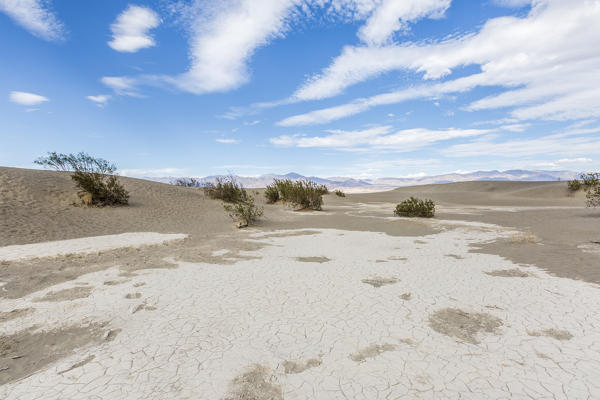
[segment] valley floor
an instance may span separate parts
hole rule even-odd
[[[219,206],[192,189],[128,180],[132,194],[132,208],[105,210],[76,208],[64,202],[53,205],[40,201],[19,170],[1,169],[0,182],[5,183],[0,199],[14,235],[5,235],[0,251],[0,399],[303,399],[500,398],[573,399],[600,398],[600,310],[598,213],[582,207],[581,195],[570,197],[555,183],[475,183],[411,188],[339,198],[327,196],[323,212],[295,212],[280,205],[267,205],[264,222],[252,229],[236,230]],[[391,217],[394,203],[412,194],[435,198],[439,216],[428,221]],[[7,205],[63,215],[62,220],[45,228],[21,209],[11,213]],[[64,176],[54,174],[48,176],[59,189]],[[71,235],[58,228],[72,224]],[[169,199],[179,199],[169,210]],[[37,230],[28,239],[27,228]],[[102,221],[94,232],[93,221]]]

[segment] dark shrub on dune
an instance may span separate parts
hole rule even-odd
[[[236,181],[235,177],[231,176],[227,178],[218,177],[214,183],[210,182],[203,185],[203,188],[206,195],[212,199],[217,199],[225,201],[223,202],[233,203],[242,202],[247,200],[249,196],[247,192],[243,187],[243,186]]]
[[[586,193],[587,203],[587,207],[595,207],[600,206],[600,173],[587,173],[585,174],[581,174],[580,178],[582,182],[582,185]]]
[[[256,222],[258,218],[262,216],[264,211],[262,207],[257,207],[254,202],[254,197],[250,196],[244,201],[238,202],[231,204],[223,204],[224,208],[232,219],[239,222],[238,227],[244,227],[252,224]]]
[[[117,169],[115,165],[103,159],[93,157],[83,152],[76,154],[66,154],[51,152],[45,157],[41,157],[34,161],[36,164],[59,171],[65,171],[72,172],[71,177],[79,190],[78,193],[83,202],[89,205],[103,206],[112,205],[124,205],[128,204],[129,195],[115,174]]]
[[[271,204],[276,203],[279,199],[279,192],[276,186],[274,185],[268,185],[265,190],[265,195],[267,202],[267,203]]]
[[[394,214],[398,216],[411,217],[417,217],[430,218],[435,215],[435,203],[431,200],[424,200],[418,199],[414,197],[410,197],[409,199],[405,200],[396,206]]]
[[[577,179],[572,179],[574,180],[569,180],[567,183],[567,187],[569,191],[574,192],[578,191],[580,190],[582,186],[581,182]]]
[[[346,197],[345,193],[341,190],[338,189],[334,191],[334,194],[339,197]]]
[[[196,188],[204,186],[200,180],[193,178],[179,178],[172,182],[170,182],[176,186]]]
[[[249,194],[243,186],[237,182],[234,176],[230,176],[227,178],[218,177],[214,183],[207,183],[203,185],[204,192],[209,198],[221,200],[227,204],[223,204],[224,209],[233,220],[238,222],[240,228],[253,224],[263,215],[263,208],[255,205],[253,196]]]
[[[319,185],[315,182],[302,180],[296,181],[285,179],[284,180],[276,179],[272,185],[267,186],[265,193],[268,202],[273,203],[279,200],[289,203],[304,209],[321,210],[323,202],[322,196],[328,193],[328,189],[323,185]]]

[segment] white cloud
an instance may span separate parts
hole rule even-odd
[[[600,40],[600,8],[597,1],[537,0],[528,15],[522,18],[512,17],[501,17],[488,20],[478,32],[431,43],[409,43],[379,47],[366,46],[356,47],[349,46],[320,74],[313,76],[294,93],[293,98],[300,101],[327,98],[341,93],[349,86],[394,70],[406,70],[421,74],[425,80],[436,80],[448,75],[455,69],[470,65],[480,65],[481,72],[443,83],[399,90],[335,107],[306,114],[301,118],[290,118],[282,121],[282,126],[296,123],[319,123],[319,118],[327,114],[330,118],[321,118],[325,122],[364,111],[374,106],[445,93],[470,90],[477,86],[501,86],[509,91],[473,102],[468,109],[479,110],[506,107],[512,107],[511,116],[520,119],[565,120],[600,116],[600,109],[596,105],[600,103],[600,60],[596,45]]]
[[[150,30],[157,27],[160,23],[160,17],[152,10],[145,7],[130,5],[127,9],[122,12],[111,26],[113,39],[107,44],[116,51],[125,52],[136,52],[141,49],[155,46],[155,42],[152,36],[148,35]]]
[[[124,95],[134,97],[140,97],[136,90],[137,82],[135,78],[123,77],[102,77],[101,82],[115,91],[118,95]]]
[[[38,105],[45,102],[49,101],[49,99],[43,96],[37,94],[25,92],[16,91],[12,91],[9,96],[10,101],[22,105],[31,106]]]
[[[219,138],[214,140],[216,141],[216,142],[224,144],[238,144],[239,142],[239,140],[235,139],[231,139]]]
[[[364,42],[370,45],[380,45],[389,42],[394,32],[407,29],[407,22],[417,20],[426,17],[441,17],[446,10],[450,5],[450,0],[383,0],[379,6],[375,9],[366,22],[360,29],[358,34],[360,39]]]
[[[353,21],[368,19],[366,24],[359,36],[370,43],[381,43],[388,40],[395,31],[405,29],[407,22],[428,16],[437,17],[443,12],[451,0],[406,0],[401,7],[396,0],[231,0],[222,0],[217,2],[209,0],[194,0],[189,4],[180,2],[170,5],[189,32],[190,40],[190,66],[187,72],[172,76],[143,76],[135,78],[138,83],[151,84],[159,81],[173,85],[181,90],[197,94],[228,91],[239,87],[249,81],[250,77],[247,64],[257,49],[286,34],[293,22],[302,18],[313,18],[317,13],[312,12],[319,9],[332,20]]]
[[[267,44],[273,39],[282,36],[287,28],[286,20],[295,5],[296,0],[263,0],[259,2],[252,0],[224,0],[217,2],[206,0],[197,0],[189,7],[185,7],[182,12],[186,17],[186,25],[191,35],[190,53],[191,65],[186,73],[172,77],[162,77],[182,90],[198,94],[231,90],[240,86],[249,80],[249,74],[246,63],[258,48]]]
[[[567,157],[574,157],[585,156],[593,154],[600,154],[600,140],[598,140],[598,132],[600,132],[600,128],[591,128],[593,129],[567,131],[562,133],[533,138],[500,141],[496,136],[487,136],[471,142],[453,145],[443,151],[444,154],[451,157],[469,157],[476,156],[480,157],[483,155],[488,154],[500,157],[530,157],[538,155],[555,155]]]
[[[310,137],[303,135],[287,135],[271,138],[270,142],[276,146],[310,148],[331,148],[350,151],[365,151],[378,150],[402,152],[407,152],[433,144],[437,142],[460,138],[479,136],[490,132],[489,130],[473,129],[458,129],[432,130],[420,128],[414,129],[407,129],[394,132],[392,126],[381,126],[362,130],[354,131],[332,130],[326,131],[328,135]]]
[[[0,12],[4,12],[18,24],[35,36],[48,41],[61,41],[64,37],[64,27],[49,7],[49,1],[41,0],[0,0]]]
[[[95,103],[100,107],[102,107],[110,100],[111,96],[109,95],[89,95],[91,96],[86,96],[87,99]]]
[[[507,7],[521,7],[526,6],[530,4],[536,0],[493,0],[493,3],[500,6]]]
[[[589,158],[576,158],[572,159],[565,158],[557,160],[557,163],[562,164],[574,164],[591,163],[594,161],[593,160]]]

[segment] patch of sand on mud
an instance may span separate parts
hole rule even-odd
[[[397,346],[389,343],[385,343],[383,344],[373,344],[361,349],[356,352],[349,355],[349,357],[352,361],[359,362],[363,362],[367,359],[376,357],[382,353],[396,350]]]
[[[370,285],[376,288],[378,288],[387,285],[391,285],[396,283],[400,281],[399,280],[395,278],[389,278],[377,276],[375,276],[375,277],[363,279],[362,280],[363,283]]]
[[[252,366],[245,372],[234,378],[230,385],[230,390],[223,400],[283,400],[283,396],[282,391],[279,385],[275,383],[273,378],[268,368],[257,364]]]
[[[330,259],[326,257],[317,256],[314,256],[310,257],[295,257],[296,261],[305,262],[320,263],[324,263],[330,261]]]
[[[301,373],[308,369],[317,367],[322,364],[322,360],[318,358],[312,358],[305,361],[291,361],[287,360],[282,363],[284,370],[285,374],[296,374]]]
[[[57,302],[66,301],[84,298],[89,297],[93,289],[94,288],[82,286],[77,287],[69,288],[57,291],[51,291],[44,295],[43,297],[37,298],[33,301],[40,302]]]
[[[31,329],[24,330],[11,335],[0,336],[0,366],[7,369],[0,373],[0,385],[8,383],[30,375],[35,372],[41,370],[50,364],[73,353],[75,349],[83,347],[91,343],[99,343],[103,337],[103,330],[100,324],[92,324],[87,326],[69,326],[47,331]]]
[[[569,331],[565,330],[558,330],[551,328],[546,329],[539,331],[527,331],[528,335],[533,336],[539,337],[540,336],[544,336],[551,337],[557,340],[564,341],[572,339],[573,335]]]
[[[530,277],[534,275],[516,268],[515,269],[501,270],[496,270],[488,272],[484,273],[491,276],[500,277],[522,277],[520,278]]]
[[[498,318],[486,313],[470,313],[459,309],[451,308],[446,308],[437,311],[430,316],[429,321],[430,326],[436,331],[445,335],[457,338],[463,341],[475,344],[479,343],[477,336],[480,332],[498,334],[498,329],[504,323]]]

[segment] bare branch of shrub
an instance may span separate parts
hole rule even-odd
[[[110,205],[124,205],[128,204],[129,195],[122,184],[120,183],[115,175],[117,169],[115,164],[101,158],[95,158],[83,152],[76,154],[67,154],[51,152],[45,157],[41,157],[33,162],[39,165],[59,171],[65,171],[72,172],[71,177],[79,190],[78,194],[81,199],[91,205],[103,206]]]

